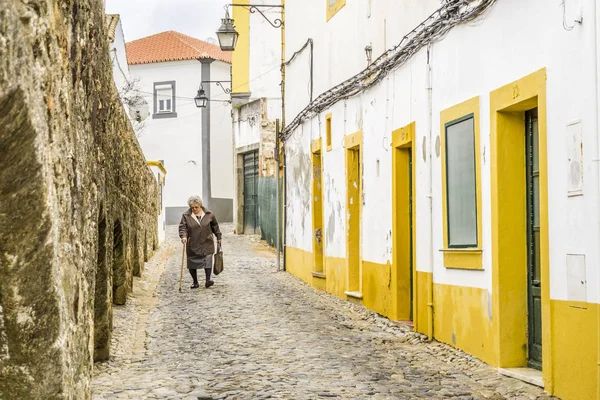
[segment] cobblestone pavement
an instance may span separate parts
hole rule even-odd
[[[96,363],[93,384],[93,399],[318,399],[329,398],[352,399],[550,399],[539,388],[500,375],[492,368],[446,345],[426,342],[424,338],[359,306],[314,289],[287,273],[277,272],[273,252],[259,242],[256,237],[231,235],[231,225],[224,225],[225,272],[214,279],[216,284],[212,288],[189,289],[191,279],[185,269],[183,292],[178,292],[181,257],[181,247],[174,227],[168,228],[168,238],[146,268],[142,279],[136,278],[133,294],[126,306],[116,308],[111,358],[107,363]]]

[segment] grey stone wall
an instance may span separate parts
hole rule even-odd
[[[133,283],[133,275],[142,273],[144,263],[156,248],[158,200],[157,186],[119,101],[113,81],[102,0],[5,0],[0,10],[0,399],[89,399],[93,360],[106,360],[109,355],[113,304],[125,304]]]

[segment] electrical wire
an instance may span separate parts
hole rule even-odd
[[[365,69],[349,79],[337,85],[320,95],[303,109],[285,129],[280,136],[284,143],[304,121],[315,116],[340,101],[350,98],[375,86],[392,71],[403,65],[425,46],[441,39],[455,26],[477,20],[498,0],[481,0],[472,5],[472,0],[446,0],[443,6],[434,12],[420,24],[403,37],[397,45],[385,52]]]

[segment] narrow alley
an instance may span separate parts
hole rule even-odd
[[[548,399],[541,389],[500,375],[491,367],[444,344],[426,342],[425,338],[364,308],[312,288],[290,274],[277,272],[273,252],[254,236],[238,236],[231,234],[231,225],[224,225],[225,272],[215,279],[216,285],[209,289],[190,290],[190,279],[185,269],[182,294],[178,292],[181,261],[181,247],[174,227],[168,227],[166,242],[148,264],[142,279],[136,278],[132,296],[126,305],[115,308],[111,359],[105,363],[96,363],[94,367],[93,399],[316,399],[321,398],[368,399]]]

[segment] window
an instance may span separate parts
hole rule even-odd
[[[345,6],[346,2],[346,0],[326,0],[326,20],[329,21],[339,10]]]
[[[172,91],[169,87],[168,89],[157,89],[158,108],[158,112],[161,113],[168,112],[172,112]]]
[[[447,224],[448,248],[478,247],[477,234],[476,174],[475,159],[474,116],[471,114],[465,117],[446,124],[445,132],[446,152],[446,174]]]
[[[444,267],[451,268],[478,270],[483,270],[482,244],[481,189],[480,181],[481,177],[481,165],[479,153],[480,142],[479,137],[479,96],[442,111],[440,115],[440,124],[442,183],[442,213],[443,243]]]
[[[326,147],[327,151],[331,151],[332,147],[332,128],[331,121],[332,115],[331,113],[326,116],[326,123],[325,127],[326,133]]]
[[[175,81],[170,81],[166,82],[154,82],[154,90],[153,97],[154,107],[153,118],[172,118],[177,117],[176,110],[176,98]]]

